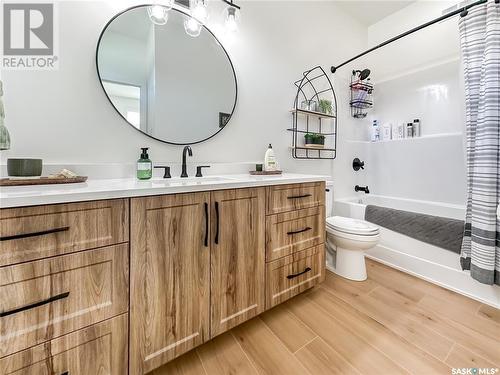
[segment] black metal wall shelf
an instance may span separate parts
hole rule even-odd
[[[317,66],[304,72],[302,78],[294,83],[297,88],[297,92],[291,112],[292,116],[292,128],[286,129],[292,133],[292,144],[291,149],[293,158],[298,159],[328,159],[332,160],[336,158],[337,130],[337,99],[330,80],[326,73],[320,66]],[[313,134],[324,138],[324,145],[312,144],[306,146],[304,138],[305,134]],[[328,107],[328,101],[331,105],[331,110],[327,113],[317,110],[320,102]]]

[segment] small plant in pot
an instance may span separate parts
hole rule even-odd
[[[305,145],[324,145],[325,140],[325,136],[320,134],[310,133],[306,133],[304,137],[305,141]]]
[[[331,115],[332,113],[333,108],[332,107],[332,103],[330,100],[322,99],[319,101],[318,108],[319,106],[319,111],[326,114]]]

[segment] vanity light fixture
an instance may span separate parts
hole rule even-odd
[[[225,27],[228,32],[233,33],[237,31],[238,29],[238,25],[240,17],[240,7],[232,2],[234,1],[232,0],[223,0],[228,6],[224,11],[224,15]]]
[[[173,2],[168,1],[166,5],[162,5],[156,4],[149,6],[147,10],[150,20],[156,25],[164,25],[167,23],[168,19],[168,11],[172,8]]]
[[[205,0],[192,0],[191,12],[191,16],[195,18],[197,21],[203,25],[205,24],[209,17],[207,6],[205,2]]]
[[[184,27],[187,34],[192,37],[197,37],[201,34],[202,24],[192,17],[190,17],[184,21]]]

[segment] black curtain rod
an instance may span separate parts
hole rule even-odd
[[[478,5],[486,3],[489,0],[480,0],[464,7],[449,13],[426,23],[412,29],[388,40],[374,47],[369,49],[362,53],[352,58],[337,66],[331,66],[331,72],[335,73],[337,69],[367,54],[382,47],[402,38],[427,27],[459,14],[463,17],[467,15],[469,9]],[[494,0],[496,4],[500,3],[500,0]]]

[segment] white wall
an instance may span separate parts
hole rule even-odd
[[[371,193],[375,194],[464,205],[466,188],[463,133],[464,129],[464,103],[457,20],[457,18],[432,26],[384,47],[369,55],[359,64],[358,70],[366,67],[372,69],[372,81],[375,85],[374,108],[365,120],[354,120],[355,131],[347,141],[366,164],[365,171],[356,172],[355,183],[369,186]],[[419,1],[389,16],[368,28],[368,45],[373,46],[411,28],[440,16],[442,11],[454,3],[447,1]],[[422,139],[370,143],[371,120],[377,119],[379,124],[412,122],[416,117],[422,121]],[[356,194],[352,190],[347,196]]]
[[[366,47],[366,29],[336,7],[334,2],[243,1],[242,6],[242,21],[240,31],[231,44],[222,38],[233,61],[238,79],[238,102],[235,114],[229,125],[215,138],[193,147],[194,154],[191,163],[253,162],[262,160],[268,143],[273,143],[279,162],[286,171],[331,174],[333,162],[327,161],[300,161],[292,159],[288,147],[292,136],[284,129],[290,126],[290,109],[295,94],[293,83],[306,69],[319,64],[328,69],[330,65],[348,58]],[[7,124],[12,136],[12,149],[1,154],[4,163],[6,157],[42,157],[46,163],[133,163],[139,157],[139,147],[150,147],[150,157],[157,163],[179,163],[181,147],[170,146],[147,138],[125,123],[109,104],[97,80],[95,65],[95,50],[98,37],[106,22],[116,13],[131,4],[124,1],[73,1],[60,3],[60,67],[58,71],[3,71]],[[339,133],[341,137],[350,133],[348,110],[346,102],[348,76],[342,76],[351,68],[347,68],[335,77],[335,86],[339,93],[340,110]],[[339,161],[345,163],[348,151],[343,144],[339,144]],[[221,11],[216,9],[209,20],[213,24],[221,24]],[[210,2],[214,7],[223,2]]]

